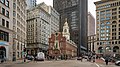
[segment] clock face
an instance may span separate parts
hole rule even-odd
[[[67,32],[66,28],[64,31],[65,32]]]

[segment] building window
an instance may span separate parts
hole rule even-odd
[[[119,43],[120,45],[120,40]]]
[[[9,28],[9,23],[10,22],[6,21],[6,27]]]
[[[110,17],[107,17],[106,20],[110,20]]]
[[[120,19],[120,14],[119,17]]]
[[[14,2],[13,4],[13,8],[15,9],[16,8],[16,4]]]
[[[19,58],[19,52],[16,53],[18,53],[17,57]]]
[[[99,45],[99,43],[96,44]]]
[[[119,13],[120,15],[120,10]]]
[[[116,19],[117,17],[118,16],[113,16],[112,19]]]
[[[120,35],[119,38],[120,40]]]
[[[114,8],[113,10],[112,8],[112,11],[116,11],[117,9],[118,8]]]
[[[114,44],[114,42],[111,43]]]
[[[9,11],[6,10],[6,15],[9,19]]]
[[[6,6],[9,7],[9,2],[10,1],[6,0]]]
[[[2,19],[2,26],[5,26],[5,21],[6,20]]]
[[[2,14],[5,15],[5,10],[6,9],[2,8]]]
[[[117,41],[115,41],[115,44],[117,44]]]
[[[1,0],[2,3],[5,4],[5,0]]]
[[[106,26],[106,28],[110,28],[110,26]]]
[[[13,16],[15,17],[16,16],[16,12],[14,10],[13,12]]]
[[[6,41],[9,42],[9,33],[5,32],[1,30],[0,31],[0,40]]]

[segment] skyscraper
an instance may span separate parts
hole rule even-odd
[[[87,0],[53,0],[53,6],[60,14],[60,32],[62,32],[64,23],[62,22],[65,22],[65,18],[69,19],[68,20],[68,23],[70,28],[69,32],[70,30],[70,36],[71,34],[70,39],[72,40],[76,43],[78,47],[77,51],[77,55],[80,56],[80,52],[81,53],[85,51],[87,51],[87,13],[88,15],[87,6]]]
[[[88,14],[88,49],[90,52],[94,52],[95,44],[95,39],[96,41],[95,35],[96,37],[95,32],[95,19],[91,13],[89,11]]]
[[[88,36],[94,35],[95,33],[95,19],[91,13],[89,11],[88,16]]]
[[[32,8],[36,6],[36,0],[26,0],[27,5],[27,9],[28,9]]]

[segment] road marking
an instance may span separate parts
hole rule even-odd
[[[100,67],[100,65],[99,65],[96,63],[95,63],[97,67]]]

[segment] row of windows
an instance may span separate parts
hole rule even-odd
[[[101,42],[99,43],[98,41],[97,45],[109,44],[120,44],[120,41],[114,41],[110,42]]]
[[[9,1],[7,0],[0,0],[1,3],[8,7],[9,7]]]
[[[110,20],[111,16],[110,12],[109,14],[110,10],[104,10],[106,11],[101,11],[100,14],[100,21],[109,20]],[[114,15],[117,15],[117,11],[116,13],[117,8],[115,8],[111,10],[114,11],[112,13],[113,17],[112,15],[112,19],[117,19],[117,16]],[[97,20],[99,23],[99,12],[97,12],[97,18],[98,16]],[[118,16],[120,19],[120,15]],[[120,10],[119,13],[120,14]],[[105,17],[106,17],[106,18],[105,19]]]
[[[102,37],[103,36],[105,36],[105,34],[101,34],[101,36],[101,38],[97,38],[97,40],[109,40],[110,38],[110,36],[105,37],[107,38]],[[112,40],[120,39],[120,36],[118,36],[118,38],[114,35],[113,37],[112,35]]]
[[[107,4],[103,6],[101,6],[97,8],[98,10],[111,7],[115,6],[119,6],[120,4],[120,2],[114,2],[116,3]]]

